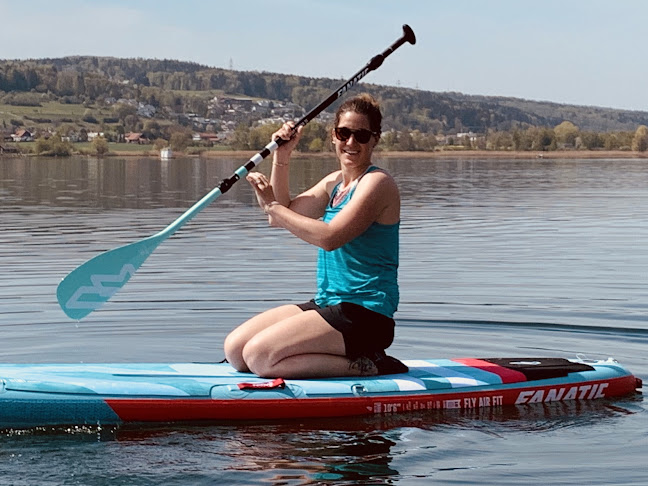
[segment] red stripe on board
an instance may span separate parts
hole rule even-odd
[[[460,359],[453,359],[453,361],[458,362],[462,364],[498,375],[504,384],[509,383],[515,383],[528,381],[527,380],[526,376],[521,372],[500,366],[490,362],[479,359],[471,358],[464,358]]]
[[[316,418],[370,415],[389,415],[413,411],[441,409],[473,409],[525,404],[588,400],[623,396],[634,392],[637,382],[633,375],[608,379],[541,386],[533,386],[531,382],[500,390],[464,391],[455,390],[442,393],[428,393],[399,396],[382,395],[373,397],[283,399],[214,400],[208,398],[190,399],[184,398],[150,399],[104,399],[123,422],[160,422],[210,420],[231,420]]]

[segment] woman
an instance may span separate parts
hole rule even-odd
[[[250,371],[260,376],[292,378],[371,375],[405,371],[406,367],[396,360],[385,355],[384,351],[394,340],[394,316],[399,298],[397,281],[400,198],[396,183],[389,174],[371,164],[372,153],[380,138],[382,116],[377,102],[367,94],[347,100],[337,111],[332,137],[340,168],[303,193],[292,199],[289,193],[289,166],[291,153],[299,141],[302,127],[290,138],[294,124],[287,123],[272,136],[288,141],[275,151],[270,180],[257,171],[246,176],[254,189],[259,204],[268,216],[270,225],[284,228],[303,240],[319,247],[317,276],[318,290],[314,301],[298,305],[285,305],[265,311],[239,326],[226,339],[224,347],[227,360],[239,371]]]

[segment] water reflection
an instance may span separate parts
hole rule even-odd
[[[223,482],[232,474],[232,484],[244,484],[249,474],[263,475],[264,481],[273,484],[310,484],[314,483],[347,484],[392,484],[390,479],[400,474],[393,466],[393,449],[402,438],[399,430],[374,429],[379,422],[357,419],[341,419],[342,426],[329,419],[315,421],[259,424],[250,423],[239,425],[229,423],[223,426],[213,425],[146,428],[131,426],[102,434],[102,440],[117,441],[121,447],[128,447],[132,444],[157,450],[161,446],[172,444],[185,448],[198,458],[202,466],[213,475],[218,471]],[[219,465],[226,458],[228,465],[225,472]]]
[[[103,470],[111,463],[112,474],[145,477],[153,467],[159,481],[168,484],[208,484],[216,480],[221,484],[246,484],[262,482],[273,484],[391,484],[413,474],[412,468],[426,471],[424,477],[430,477],[433,472],[468,466],[455,443],[459,437],[470,436],[476,449],[488,448],[491,440],[527,440],[546,434],[553,435],[562,430],[577,428],[579,437],[585,429],[612,426],[618,418],[642,413],[641,398],[630,397],[622,402],[594,401],[575,401],[482,409],[442,411],[437,410],[390,416],[275,422],[260,422],[189,425],[176,424],[147,426],[135,425],[105,429],[94,427],[8,431],[6,437],[11,438],[10,449],[38,451],[46,445],[52,450],[78,449],[86,443],[88,453],[76,457],[78,479],[88,484],[111,484],[96,476],[94,469]],[[138,458],[125,466],[115,459],[126,455]],[[98,447],[104,452],[99,456],[91,452]],[[403,457],[410,457],[410,464],[403,464]],[[465,449],[464,455],[475,452]]]
[[[642,328],[648,311],[648,252],[648,172],[643,160],[453,160],[377,158],[377,163],[392,172],[402,192],[401,259],[400,275],[402,302],[396,318],[429,322],[504,322]],[[5,315],[17,316],[19,322],[61,322],[60,310],[50,305],[56,283],[68,272],[97,253],[157,233],[245,162],[244,156],[213,159],[186,158],[163,161],[153,158],[22,158],[0,159],[0,255],[2,267],[19,269],[13,280],[0,281],[0,297]],[[230,317],[229,326],[268,306],[261,300],[276,302],[311,297],[314,249],[277,230],[267,228],[248,186],[243,180],[158,249],[130,284],[96,317],[108,329],[130,327],[137,312],[139,322],[163,320],[175,313],[177,319],[208,328],[212,323],[207,316]],[[290,172],[293,193],[306,189],[337,165],[332,158],[296,158]],[[259,282],[271,281],[281,274],[282,286],[259,286]],[[35,296],[30,302],[20,301],[27,294]],[[285,261],[295,262],[287,274]],[[268,171],[269,163],[263,163],[259,170]],[[263,260],[263,269],[254,263]]]
[[[561,356],[616,357],[638,376],[648,381],[645,322],[648,311],[648,172],[645,160],[598,161],[378,159],[378,163],[394,173],[403,195],[402,249],[400,275],[402,301],[397,316],[397,335],[391,352],[402,359],[467,356]],[[97,253],[151,235],[166,226],[245,161],[238,158],[212,159],[51,159],[0,159],[0,328],[5,362],[155,362],[216,361],[222,359],[222,341],[231,329],[252,314],[283,301],[306,300],[312,296],[315,254],[312,247],[266,225],[247,183],[241,182],[156,250],[128,285],[100,310],[78,324],[66,318],[55,301],[56,285],[68,272]],[[644,458],[646,406],[640,397],[613,402],[553,403],[508,409],[277,424],[204,424],[194,427],[87,429],[53,433],[49,430],[4,434],[0,476],[16,484],[41,484],[44,477],[54,484],[120,484],[397,483],[495,484],[524,477],[584,484],[615,476],[630,484],[645,484]],[[294,192],[304,189],[336,165],[332,159],[295,160],[291,178]]]
[[[3,204],[45,204],[66,207],[95,205],[102,208],[177,207],[197,200],[246,161],[242,156],[210,159],[180,158],[164,161],[149,157],[143,158],[0,158],[0,192]],[[648,174],[643,160],[495,160],[451,160],[382,158],[378,157],[375,162],[393,173],[399,182],[404,200],[442,201],[451,206],[468,197],[470,204],[485,205],[478,197],[497,191],[521,191],[518,209],[530,206],[529,199],[547,191],[577,190],[582,195],[616,184],[621,195],[633,189],[644,191],[648,185]],[[296,157],[291,172],[291,184],[294,191],[304,190],[336,167],[335,159],[328,157],[302,158]],[[235,184],[228,198],[245,203],[250,202],[250,190],[240,190],[241,184]],[[268,171],[269,163],[262,163],[257,170]]]
[[[16,158],[0,159],[0,194],[4,206],[13,205],[29,206],[34,205],[46,205],[60,207],[93,207],[105,209],[128,208],[183,207],[190,205],[212,189],[223,179],[230,176],[238,167],[247,161],[243,158],[226,158],[212,159],[184,158],[162,161],[150,158],[108,158],[104,159],[82,158]],[[291,177],[295,190],[302,190],[336,166],[332,158],[312,161],[294,171]],[[235,202],[247,204],[253,201],[250,191],[241,187],[246,183],[239,182],[228,192],[227,199],[229,203]],[[258,168],[263,171],[267,169],[267,164]],[[299,165],[301,161],[298,157],[294,164]]]

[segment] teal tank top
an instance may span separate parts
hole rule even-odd
[[[322,307],[348,302],[360,305],[368,309],[390,317],[396,312],[399,300],[399,290],[397,280],[397,275],[399,260],[399,223],[387,225],[374,222],[363,234],[339,248],[332,251],[319,249],[317,267],[317,284],[318,290],[314,302]],[[331,204],[339,188],[339,183],[333,191],[323,217],[323,222],[329,222],[337,215],[353,196],[355,186],[335,207]],[[368,173],[379,168],[371,165],[367,171]]]

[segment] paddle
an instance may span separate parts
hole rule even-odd
[[[261,151],[249,159],[247,163],[239,168],[229,177],[220,182],[218,186],[207,194],[171,224],[158,233],[143,240],[101,253],[78,267],[66,276],[59,284],[57,290],[57,299],[64,312],[72,319],[81,319],[104,304],[128,281],[156,247],[180,228],[221,195],[228,191],[235,182],[244,177],[264,159],[285,142],[282,138],[271,142]],[[296,123],[295,128],[305,125],[340,97],[368,73],[380,67],[385,58],[406,42],[414,45],[416,40],[412,29],[407,25],[403,25],[403,35],[382,53],[373,57],[370,62]]]

